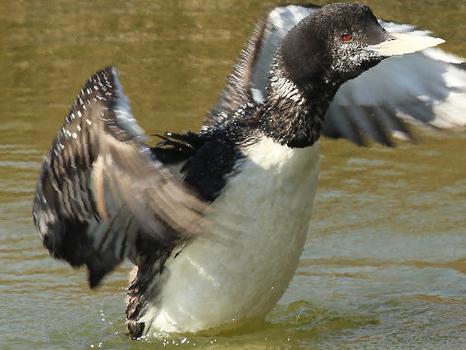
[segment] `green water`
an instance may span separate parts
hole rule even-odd
[[[66,265],[49,258],[31,224],[30,206],[40,162],[79,88],[91,73],[108,64],[117,64],[135,115],[148,133],[169,130],[197,129],[204,114],[214,101],[229,69],[256,18],[269,6],[283,1],[111,1],[79,2],[67,0],[51,1],[0,1],[0,349],[131,349],[188,348],[237,349],[466,349],[466,134],[422,135],[422,144],[402,144],[396,150],[377,147],[359,149],[344,141],[322,141],[322,171],[309,238],[297,273],[289,289],[264,324],[253,324],[237,331],[214,337],[187,335],[136,342],[128,339],[124,323],[124,299],[128,265],[121,268],[97,291],[88,291],[84,271],[74,271]],[[378,16],[427,27],[448,41],[444,48],[466,58],[466,2],[456,0],[394,1],[368,0]]]

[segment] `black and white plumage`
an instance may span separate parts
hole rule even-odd
[[[114,69],[106,68],[89,79],[80,92],[43,163],[34,202],[33,215],[34,221],[46,247],[54,257],[66,260],[73,266],[86,265],[89,271],[89,280],[91,287],[97,285],[104,276],[126,257],[130,257],[136,264],[140,260],[140,247],[148,242],[161,249],[167,249],[176,241],[195,233],[204,206],[187,187],[181,184],[152,155],[149,149],[143,144],[144,134],[132,116]]]
[[[285,35],[277,36],[275,47],[280,47],[274,57],[269,79],[263,79],[271,63],[263,63],[263,53],[273,38],[276,10],[280,14],[296,11],[294,6],[277,8],[257,24],[229,78],[219,101],[209,114],[199,133],[167,134],[158,146],[149,149],[144,143],[144,136],[131,114],[114,69],[109,68],[97,73],[85,85],[52,146],[41,171],[33,211],[34,220],[46,246],[54,257],[66,260],[73,266],[87,265],[92,287],[126,256],[138,266],[128,292],[127,322],[131,335],[136,338],[158,330],[172,332],[193,332],[252,318],[263,317],[275,304],[286,289],[294,273],[305,242],[319,170],[319,135],[328,129],[327,119],[336,122],[327,112],[334,96],[342,84],[380,63],[390,52],[398,54],[412,50],[403,46],[403,39],[395,39],[380,26],[368,7],[356,4],[333,4],[318,10],[310,7],[311,14]],[[427,47],[440,43],[436,38],[418,37],[421,46]]]
[[[431,48],[426,50],[408,55],[389,57],[375,67],[365,72],[356,78],[348,81],[339,88],[326,114],[322,134],[334,138],[346,138],[359,145],[366,145],[369,139],[387,146],[395,145],[392,136],[402,139],[412,139],[413,135],[406,123],[425,124],[437,129],[462,130],[466,129],[466,67],[461,58],[437,48]],[[314,14],[320,7],[312,5],[306,6],[291,5],[273,8],[260,22],[264,32],[260,39],[260,43],[248,43],[249,47],[260,48],[249,52],[250,61],[245,63],[238,59],[236,70],[241,71],[248,67],[251,73],[244,76],[249,79],[248,83],[242,82],[243,86],[248,85],[254,100],[258,102],[263,100],[267,83],[267,78],[276,50],[289,30],[305,17]],[[380,24],[391,33],[404,33],[422,36],[426,36],[431,33],[411,25],[379,20]]]

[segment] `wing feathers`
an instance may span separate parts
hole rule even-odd
[[[253,77],[257,56],[261,52],[261,47],[264,41],[263,38],[266,28],[267,23],[264,17],[256,22],[252,32],[233,67],[232,71],[229,75],[225,86],[221,93],[216,105],[210,110],[204,123],[207,127],[213,125],[218,114],[221,112],[228,114],[235,111],[243,105],[253,101],[252,91],[253,85]]]
[[[64,122],[43,164],[37,187],[33,208],[34,222],[46,246],[54,257],[66,260],[73,266],[87,265],[91,287],[96,286],[104,276],[126,257],[136,260],[141,255],[136,243],[140,236],[152,241],[158,249],[168,249],[178,241],[198,233],[205,205],[191,190],[174,178],[170,172],[155,158],[143,143],[144,135],[131,113],[127,99],[123,92],[114,69],[110,67],[97,73],[84,85]]]

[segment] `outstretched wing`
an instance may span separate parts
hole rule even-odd
[[[179,240],[197,233],[205,205],[184,185],[177,181],[165,167],[156,159],[145,145],[143,132],[133,117],[114,68],[108,67],[92,76],[81,90],[43,162],[33,205],[33,219],[45,246],[54,257],[65,260],[75,267],[86,265],[89,271],[90,287],[96,286],[104,276],[127,256],[137,263],[146,255],[145,250],[170,249]]]
[[[261,18],[256,23],[252,32],[233,67],[232,71],[227,78],[226,84],[220,95],[220,96],[214,107],[209,111],[202,127],[207,128],[215,124],[216,119],[222,115],[227,115],[235,111],[246,103],[254,101],[253,92],[253,75],[258,53],[261,52],[261,46],[264,42],[264,37],[266,30],[267,23],[266,18]]]
[[[393,145],[392,135],[409,140],[413,137],[406,125],[406,121],[420,123],[443,129],[464,129],[466,125],[466,68],[461,58],[446,53],[439,49],[430,49],[419,53],[389,58],[356,78],[347,82],[340,87],[326,115],[323,134],[333,138],[346,138],[359,145],[366,145],[368,137],[383,145]],[[243,82],[242,86],[248,86],[255,101],[260,102],[264,99],[270,67],[277,49],[287,32],[303,18],[313,13],[319,7],[311,5],[307,6],[289,5],[275,8],[268,13],[265,20],[260,21],[263,33],[253,48],[259,52],[249,52],[247,64],[243,64],[241,58],[237,61],[235,71],[245,70],[249,73],[245,77],[250,80],[248,85]],[[429,33],[410,25],[400,24],[380,20],[381,25],[391,32],[415,32],[421,36]]]

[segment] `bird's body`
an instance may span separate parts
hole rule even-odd
[[[210,203],[202,225],[202,236],[175,248],[165,262],[163,272],[153,278],[154,285],[147,286],[151,301],[135,299],[135,304],[142,303],[144,311],[137,319],[137,324],[145,324],[144,334],[153,330],[173,332],[194,332],[220,326],[231,326],[243,320],[262,317],[269,312],[284,292],[294,274],[305,243],[319,172],[319,142],[309,137],[310,143],[307,147],[291,147],[275,138],[267,135],[268,130],[263,128],[263,119],[273,118],[275,111],[266,105],[247,103],[212,126],[205,126],[196,137],[195,148],[183,161],[171,163],[166,152],[176,151],[176,146],[168,148],[161,146],[152,149],[157,158],[163,159],[177,177],[191,186]],[[291,99],[281,116],[282,120],[307,118],[309,105],[305,103],[302,94],[285,77],[272,83],[269,90],[270,100]],[[289,140],[294,140],[294,133],[289,133]],[[323,113],[314,113],[317,120]],[[315,130],[311,128],[309,132],[314,135]],[[314,123],[317,129],[320,123]]]
[[[300,149],[294,149],[280,144],[267,137],[262,137],[243,150],[243,158],[237,161],[232,172],[228,175],[225,187],[211,206],[212,218],[207,214],[207,224],[203,227],[204,235],[183,247],[180,255],[167,259],[162,279],[164,285],[159,300],[139,321],[154,325],[153,329],[181,332],[193,332],[265,315],[276,303],[286,289],[296,269],[306,238],[319,169],[319,145]]]
[[[127,323],[132,338],[149,335],[157,331],[178,332],[194,332],[222,326],[231,326],[248,319],[265,317],[285,291],[295,271],[306,240],[319,171],[319,138],[322,132],[333,137],[344,136],[359,143],[355,133],[361,126],[380,143],[390,144],[386,129],[409,134],[398,117],[386,116],[368,127],[363,123],[350,123],[350,127],[336,128],[334,117],[326,115],[333,98],[341,85],[377,65],[388,55],[414,51],[403,45],[405,39],[392,36],[383,29],[367,6],[356,4],[334,4],[314,10],[285,35],[274,37],[269,21],[259,21],[231,74],[217,104],[209,113],[199,133],[165,134],[160,144],[152,148],[145,144],[144,134],[135,121],[114,69],[110,67],[95,74],[83,87],[45,161],[39,178],[33,210],[34,221],[46,247],[54,257],[68,261],[73,266],[88,266],[90,287],[96,286],[114,267],[127,257],[137,266],[128,289]],[[420,48],[435,46],[442,40],[418,35],[415,41]],[[265,57],[259,51],[267,48],[270,41],[273,47],[279,46],[273,60],[263,63]],[[269,80],[260,74],[270,66]]]

